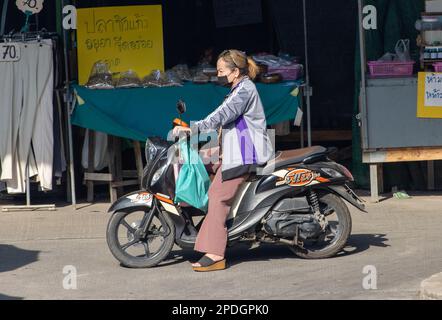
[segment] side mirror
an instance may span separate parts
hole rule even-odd
[[[186,111],[186,105],[184,101],[180,100],[177,103],[177,110],[179,114],[184,114]]]

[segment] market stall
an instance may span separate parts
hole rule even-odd
[[[360,1],[359,5],[361,76],[360,113],[358,117],[361,127],[362,158],[363,162],[370,165],[370,177],[372,200],[376,202],[382,189],[382,164],[387,163],[419,161],[429,161],[427,181],[429,189],[434,189],[434,160],[442,160],[442,130],[441,132],[442,120],[437,111],[441,103],[430,97],[433,89],[442,89],[440,83],[431,77],[441,78],[435,71],[434,65],[437,61],[437,56],[433,56],[433,61],[424,55],[426,51],[432,45],[425,41],[425,30],[415,30],[421,23],[421,19],[428,14],[424,13],[425,1],[409,1],[394,5],[385,1]],[[379,17],[390,17],[378,21],[378,28],[365,30],[363,24],[364,15],[363,8],[368,2],[377,8]],[[406,30],[409,37],[410,47],[416,47],[416,54],[410,49],[408,59],[402,61],[392,52]],[[440,13],[431,12],[431,16],[442,16]],[[395,60],[386,60],[387,55],[393,56]],[[385,39],[380,39],[380,34],[383,30]],[[423,38],[417,36],[422,31]],[[436,111],[432,116],[431,110]]]
[[[64,59],[57,53],[57,65],[65,68],[56,72],[59,79],[64,78],[64,89],[60,83],[55,96],[59,105],[65,103],[62,122],[65,130],[60,134],[54,133],[54,139],[59,138],[65,143],[63,153],[67,160],[67,183],[68,201],[76,204],[74,161],[74,141],[83,135],[76,127],[72,133],[72,125],[107,134],[112,137],[126,138],[135,141],[144,141],[149,135],[164,136],[170,128],[170,122],[176,115],[175,106],[178,99],[184,99],[189,107],[185,117],[188,121],[201,119],[208,115],[224,98],[228,90],[215,84],[212,77],[207,79],[201,69],[214,68],[213,64],[199,64],[191,79],[180,79],[180,83],[152,86],[141,83],[136,87],[117,86],[118,79],[127,72],[137,72],[141,82],[152,73],[159,72],[162,78],[166,70],[165,62],[167,53],[163,45],[162,32],[164,12],[160,1],[146,1],[149,5],[141,6],[131,5],[127,6],[90,8],[86,6],[75,9],[78,3],[66,0],[57,2],[56,13],[57,38],[62,39]],[[277,126],[285,132],[291,128],[294,118],[301,127],[301,147],[305,141],[302,118],[303,101],[306,96],[307,140],[311,145],[310,110],[311,89],[309,84],[305,0],[298,3],[303,5],[305,48],[304,66],[300,65],[299,58],[280,53],[270,58],[267,71],[261,71],[256,84],[264,105],[268,126]],[[215,8],[216,29],[257,23],[265,28],[263,9],[258,1],[239,7],[226,18],[226,10],[231,7],[231,1],[217,1]],[[101,61],[106,64],[115,81],[115,86],[106,90],[98,90],[90,84],[93,64]],[[5,30],[6,10],[11,1],[5,1],[2,9],[1,34]],[[38,28],[38,14],[33,17],[25,16],[31,23],[31,28]],[[246,52],[249,54],[264,55],[271,51],[259,52]],[[26,192],[30,195],[30,188],[26,185]],[[274,46],[263,46],[268,50]],[[78,85],[71,81],[78,79]],[[203,7],[199,2],[196,7]],[[120,3],[109,1],[116,5]],[[270,27],[270,33],[275,31]]]
[[[158,5],[118,7],[118,12],[125,17],[123,22],[121,17],[115,15],[116,7],[107,7],[79,9],[77,29],[79,84],[72,87],[75,97],[71,120],[74,125],[94,131],[101,135],[105,133],[113,137],[125,138],[135,141],[145,141],[147,137],[158,136],[166,139],[173,119],[177,116],[175,107],[178,99],[184,100],[189,107],[184,117],[187,122],[203,119],[223,101],[229,90],[216,84],[216,69],[214,65],[214,51],[209,47],[196,66],[178,65],[165,71],[164,65],[162,41],[162,8]],[[297,125],[301,123],[302,96],[309,85],[302,78],[305,68],[289,56],[279,57],[264,53],[252,56],[260,69],[256,84],[265,110],[268,126],[275,125],[284,131],[290,130],[290,122],[298,118]],[[88,200],[92,200],[93,188],[91,181],[107,181],[115,185],[115,177],[106,174],[98,176],[94,171],[92,157],[96,157],[96,150],[101,149],[104,158],[105,148],[93,146],[88,147],[84,144],[83,153],[88,151],[85,179],[88,185]],[[310,127],[308,127],[308,142],[311,143]],[[234,18],[228,23],[237,23]],[[130,183],[120,181],[118,185]],[[310,102],[307,95],[307,108]],[[306,115],[310,116],[308,107]]]
[[[176,102],[180,99],[186,102],[188,109],[183,118],[189,122],[203,119],[220,103],[228,93],[229,89],[213,84],[205,84],[201,85],[189,83],[181,87],[117,89],[113,90],[93,90],[80,86],[74,86],[78,102],[72,115],[72,123],[78,126],[133,140],[145,141],[147,137],[158,136],[165,138],[171,129],[172,120],[177,117]],[[257,87],[264,105],[268,126],[288,120],[295,119],[299,105],[299,88],[300,82],[287,81],[277,84],[264,84],[258,83]]]
[[[157,136],[167,139],[172,126],[172,120],[178,116],[176,109],[176,103],[178,99],[185,100],[188,107],[183,119],[188,122],[198,119],[202,119],[224,99],[229,89],[213,84],[198,84],[188,83],[178,87],[117,89],[109,90],[94,90],[81,86],[74,86],[76,105],[72,115],[72,124],[89,129],[88,141],[83,150],[87,152],[85,180],[88,187],[88,201],[93,201],[94,185],[95,181],[107,181],[110,185],[110,201],[116,201],[122,186],[139,185],[143,173],[140,147],[138,141],[144,141],[149,137]],[[264,105],[267,121],[269,125],[281,123],[296,118],[299,108],[301,82],[287,81],[279,84],[266,84],[258,83],[257,87]],[[124,175],[121,160],[121,142],[117,138],[125,138],[133,141],[137,169],[134,174]],[[95,173],[94,159],[101,150],[102,154],[97,156],[103,159],[103,166],[109,166],[109,174]],[[97,138],[103,142],[96,145]],[[109,134],[107,138],[103,133]],[[99,131],[96,135],[93,131]]]

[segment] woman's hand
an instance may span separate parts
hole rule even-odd
[[[181,132],[189,132],[190,134],[191,130],[192,129],[185,127],[181,126],[177,126],[175,127],[174,127],[173,131],[173,135],[175,136],[179,136]]]

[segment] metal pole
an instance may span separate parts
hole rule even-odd
[[[303,119],[302,119],[300,125],[300,143],[301,141],[300,147],[303,148],[304,148],[304,123]],[[301,111],[303,114],[302,118],[303,116],[304,119],[304,106],[303,108],[304,102],[304,97],[305,88],[301,86],[301,104],[300,102]]]
[[[26,167],[26,206],[29,207],[31,206],[30,189],[30,174],[29,163],[30,155],[28,155]],[[31,152],[32,152],[32,150],[28,151]]]
[[[0,36],[4,35],[5,30],[6,18],[7,11],[8,7],[9,0],[4,0],[2,11],[1,19],[0,30]]]
[[[310,101],[311,91],[309,74],[308,51],[308,42],[307,23],[306,0],[303,0],[303,9],[304,23],[305,57],[305,65],[306,71],[305,69],[306,78],[305,76],[306,84],[306,94],[307,116],[307,134],[308,146],[310,147],[312,146],[311,127],[311,110],[310,105],[311,107]]]
[[[73,108],[70,105],[69,100],[68,100],[67,104],[68,108],[68,115],[67,113],[68,121],[68,133],[69,147],[70,177],[71,198],[72,204],[75,210],[76,208],[76,202],[75,183],[75,170],[74,165],[73,148],[73,144],[72,129],[71,120],[70,118],[71,114],[70,110]],[[67,99],[70,99],[70,97],[67,97]],[[72,102],[73,105],[76,102]]]
[[[362,122],[361,134],[362,136],[362,149],[368,149],[368,138],[367,115],[367,106],[366,83],[366,55],[365,36],[365,32],[363,26],[363,0],[358,0],[359,28],[360,51],[361,69],[361,83],[360,102],[360,106],[359,111],[358,120]]]
[[[73,140],[72,136],[71,113],[72,107],[75,103],[72,98],[72,95],[70,91],[69,63],[68,52],[68,31],[63,28],[62,32],[63,34],[64,59],[65,65],[65,95],[64,100],[66,104],[66,109],[68,138],[69,158],[69,176],[71,192],[71,200],[75,210],[76,208],[75,180],[74,158],[73,155]],[[62,2],[62,9],[65,5],[65,0],[61,0]]]

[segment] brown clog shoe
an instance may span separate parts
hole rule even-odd
[[[205,272],[222,270],[226,269],[226,259],[221,260],[219,261],[215,261],[205,255],[197,262],[202,266],[198,267],[193,267],[193,270],[197,272]]]

